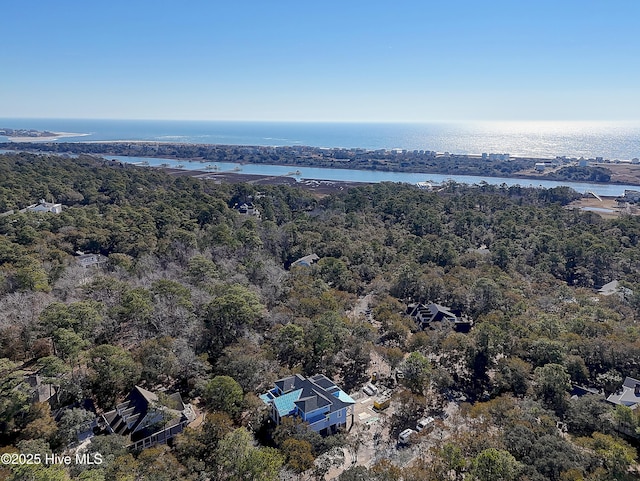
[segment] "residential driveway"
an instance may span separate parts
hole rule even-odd
[[[359,298],[352,310],[347,313],[347,316],[352,320],[356,320],[361,317],[367,317],[366,314],[370,304],[373,299],[373,294],[369,294],[360,298]]]
[[[438,420],[434,429],[418,435],[414,443],[407,446],[398,446],[395,438],[391,439],[389,433],[389,419],[393,413],[393,404],[383,412],[378,412],[373,409],[373,402],[376,397],[360,392],[350,396],[357,402],[354,409],[354,424],[348,434],[350,446],[344,449],[344,461],[343,465],[331,469],[325,479],[334,481],[345,470],[353,465],[370,467],[378,461],[386,459],[400,467],[410,466],[416,459],[428,457],[431,448],[440,445],[449,437],[452,427],[451,422],[456,415],[457,407],[455,403],[451,403],[446,410],[448,416],[446,420]]]

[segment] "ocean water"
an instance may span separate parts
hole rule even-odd
[[[640,157],[640,122],[501,122],[404,124],[398,123],[237,122],[219,121],[85,120],[59,119],[17,119],[1,118],[0,127],[43,130],[86,134],[82,136],[63,138],[58,141],[113,141],[117,140],[239,145],[340,147],[347,148],[428,150],[460,154],[505,153],[522,157],[550,158],[560,156],[592,158],[598,156],[613,160]],[[6,137],[0,136],[0,141],[7,141]]]

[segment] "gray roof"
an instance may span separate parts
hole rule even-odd
[[[32,374],[27,377],[26,382],[32,387],[31,396],[32,402],[46,402],[50,399],[55,395],[57,391],[56,387],[52,384],[48,383],[43,383],[40,375],[36,374]]]
[[[419,322],[428,323],[437,321],[448,320],[453,321],[457,320],[457,316],[446,307],[440,305],[435,303],[431,303],[427,305],[419,304],[411,311],[411,316],[416,317]]]
[[[436,303],[431,303],[427,305],[423,304],[409,305],[407,311],[416,321],[420,328],[432,327],[436,325],[448,325],[457,328],[469,328],[473,325],[473,321],[469,318],[465,316],[460,316],[453,312],[449,308]]]
[[[315,262],[319,260],[319,256],[317,254],[313,253],[312,254],[302,257],[298,259],[291,264],[292,266],[296,265],[297,266],[309,266]]]
[[[158,396],[150,391],[147,390],[139,386],[135,386],[134,389],[147,403],[148,404],[150,404],[158,401]]]
[[[36,386],[31,399],[35,402],[46,402],[50,400],[55,395],[57,391],[55,387],[51,384],[40,384]]]
[[[329,405],[333,403],[318,391],[314,390],[310,393],[305,393],[305,390],[303,388],[303,395],[308,394],[310,395],[302,398],[295,402],[295,405],[303,412],[308,413]]]
[[[296,376],[290,376],[276,381],[275,384],[283,393],[286,393],[299,388],[300,387],[296,387],[300,382],[304,381],[305,378],[299,374],[294,375]]]
[[[79,250],[76,257],[76,261],[82,264],[95,264],[107,262],[108,258],[100,254],[94,253],[82,253],[81,254]]]
[[[294,391],[301,390],[300,396],[294,403],[302,412],[309,413],[323,407],[329,406],[329,412],[334,412],[354,403],[348,401],[349,397],[345,395],[340,399],[341,390],[332,380],[323,375],[319,374],[309,378],[297,374],[277,381],[274,384],[279,388],[283,395]]]
[[[458,318],[455,314],[448,309],[450,308],[434,303],[430,303],[427,307],[430,311],[434,319],[432,320],[441,320],[447,318]]]
[[[159,430],[164,430],[187,421],[192,421],[195,416],[190,406],[183,403],[178,392],[168,397],[171,407],[160,404],[158,396],[154,393],[136,385],[125,401],[117,405],[115,409],[104,414],[103,418],[109,426],[108,431],[125,436],[129,436],[133,442],[144,438]],[[158,422],[162,422],[162,429],[159,428]]]
[[[630,377],[626,377],[621,387],[617,392],[610,395],[606,400],[614,404],[634,407],[640,403],[640,381]]]
[[[599,293],[606,296],[606,295],[610,295],[614,293],[618,290],[619,283],[616,279],[602,286],[598,291],[598,293]]]
[[[324,375],[322,374],[318,374],[309,378],[312,382],[316,384],[325,389],[327,389],[336,388],[336,387],[335,383]]]

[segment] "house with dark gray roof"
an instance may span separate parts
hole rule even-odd
[[[245,215],[254,216],[259,219],[261,218],[260,212],[255,206],[252,202],[247,202],[249,203],[235,204],[234,207],[239,213]]]
[[[135,450],[151,447],[157,444],[164,444],[178,434],[197,417],[192,405],[183,403],[180,393],[168,395],[162,393],[156,394],[136,385],[125,401],[117,405],[115,409],[102,415],[98,423],[103,432],[107,434],[118,434],[129,438],[130,442],[129,448]]]
[[[56,396],[57,391],[56,387],[51,383],[43,382],[43,378],[38,374],[32,374],[26,377],[26,381],[31,388],[31,401],[35,403],[36,402],[42,403],[46,402],[53,406],[56,399],[55,394]]]
[[[429,305],[421,304],[410,305],[408,308],[409,315],[413,317],[420,329],[424,329],[430,327],[434,327],[437,325],[448,325],[461,330],[468,329],[473,325],[473,321],[466,317],[461,316],[453,312],[447,307],[434,303],[427,304]]]
[[[284,417],[296,417],[309,424],[311,429],[323,435],[334,433],[341,427],[346,427],[348,418],[351,417],[351,424],[353,424],[354,409],[355,401],[335,384],[332,380],[321,374],[306,378],[298,374],[278,380],[274,384],[274,388],[259,397],[271,408],[271,419],[279,425]]]
[[[95,266],[99,266],[105,264],[108,260],[108,258],[100,254],[94,253],[85,253],[81,251],[76,251],[76,257],[75,259],[78,265],[82,267],[87,268]]]

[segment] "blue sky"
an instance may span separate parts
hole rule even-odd
[[[35,0],[31,2],[4,2],[1,13],[3,45],[0,51],[0,117],[348,121],[553,120],[640,120],[640,36],[637,32],[640,4],[639,0],[469,1],[359,1],[213,1],[112,0],[108,2]]]

